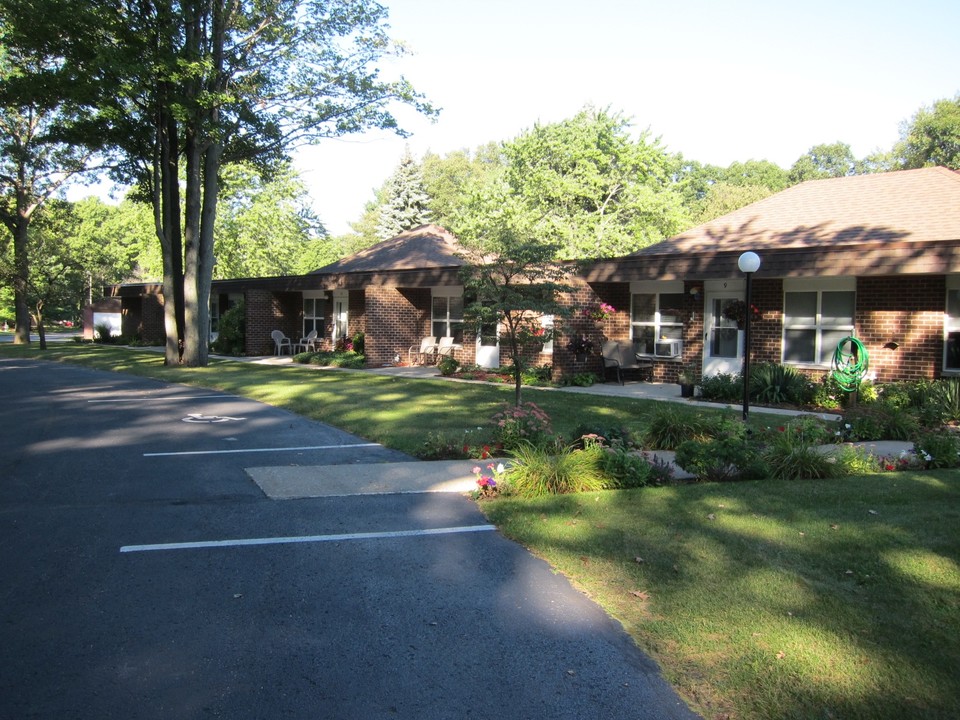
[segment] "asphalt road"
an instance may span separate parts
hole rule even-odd
[[[0,360],[0,719],[275,718],[369,719],[498,718],[694,718],[616,623],[540,561],[491,530],[472,502],[456,494],[375,495],[278,501],[268,499],[244,471],[244,467],[388,462],[411,459],[335,429],[246,399],[121,375],[26,360]]]

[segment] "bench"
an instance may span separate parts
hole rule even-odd
[[[609,340],[603,343],[601,351],[604,367],[604,381],[608,380],[607,376],[610,371],[615,372],[619,384],[624,385],[623,374],[627,371],[637,371],[645,379],[652,379],[653,362],[648,359],[638,358],[632,348],[623,343]]]

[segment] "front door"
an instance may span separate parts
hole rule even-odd
[[[333,307],[332,340],[334,344],[340,339],[344,339],[348,337],[348,318],[349,296],[348,291],[334,290],[333,303]]]
[[[497,324],[495,323],[482,323],[477,334],[476,360],[476,364],[483,368],[494,369],[500,367],[500,352],[498,328]]]
[[[707,290],[705,298],[703,377],[710,377],[722,373],[734,375],[742,370],[742,355],[743,333],[739,330],[735,321],[724,317],[724,309],[732,303],[742,299],[742,292],[725,289],[712,291]]]

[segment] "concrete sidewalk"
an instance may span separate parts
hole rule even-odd
[[[499,459],[475,460],[462,460],[307,466],[272,466],[245,468],[246,472],[269,498],[279,500],[376,494],[439,493],[468,493],[477,489],[474,467],[481,467],[485,472],[488,465],[502,463],[509,466],[509,460]],[[896,459],[903,453],[912,454],[913,443],[897,441],[854,443],[866,449],[877,458],[886,457]],[[694,477],[674,464],[675,453],[669,451],[648,451],[648,456],[671,465],[676,480],[688,480]],[[835,445],[824,445],[824,452],[834,449]]]

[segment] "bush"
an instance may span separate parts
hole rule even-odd
[[[515,447],[512,453],[512,462],[505,475],[511,493],[524,497],[537,497],[545,495],[602,490],[607,482],[602,466],[604,449],[596,444],[583,449],[568,447],[557,449],[524,442]]]
[[[225,355],[239,356],[245,353],[245,305],[243,301],[239,301],[224,312],[220,319],[218,336],[211,346],[213,352]]]
[[[675,459],[676,464],[702,481],[719,482],[764,477],[764,468],[760,462],[757,445],[741,433],[740,435],[729,435],[725,437],[712,438],[704,441],[690,440],[683,442],[677,449]]]
[[[806,376],[794,368],[780,364],[772,363],[762,363],[757,365],[751,373],[750,380],[750,393],[754,400],[760,403],[777,404],[791,403],[796,404],[804,404],[812,394],[807,391],[808,381]]]
[[[628,449],[639,447],[639,444],[630,429],[625,427],[613,427],[605,426],[580,424],[574,432],[574,437],[581,438],[588,436],[596,436],[603,439],[610,447],[622,447]]]
[[[95,325],[94,330],[95,342],[105,344],[109,344],[113,341],[112,328],[108,323],[99,323]]]
[[[540,447],[547,445],[552,435],[551,421],[548,415],[534,403],[524,403],[519,406],[509,406],[492,417],[494,441],[507,451],[513,450],[522,445],[528,444]]]
[[[605,487],[612,489],[626,489],[642,487],[649,483],[652,471],[652,466],[646,459],[639,455],[630,452],[622,446],[606,448],[602,456],[602,470],[608,478]]]
[[[949,468],[960,467],[960,437],[953,431],[926,432],[914,442],[914,451],[923,462],[927,468]]]
[[[689,409],[670,404],[665,404],[653,412],[648,425],[644,433],[644,447],[654,450],[673,450],[678,448],[681,443],[690,440],[703,440],[710,436],[711,424],[700,414]]]
[[[352,339],[352,350],[359,355],[365,355],[365,333],[361,332],[357,332]]]
[[[298,353],[292,357],[293,362],[304,364],[311,364],[326,367],[336,367],[354,369],[361,369],[365,367],[365,357],[352,351],[318,351]]]
[[[521,374],[521,381],[523,385],[540,386],[552,384],[552,365],[543,365],[545,366],[529,367],[524,369]]]
[[[566,381],[566,384],[581,387],[589,387],[596,383],[597,377],[594,373],[588,372],[582,372],[574,375]]]
[[[944,423],[955,423],[960,422],[960,379],[953,378],[936,381],[928,397],[928,403],[931,407],[931,413]]]
[[[450,355],[446,355],[438,361],[437,366],[439,371],[442,376],[449,377],[455,374],[459,366],[459,362],[455,358]]]
[[[706,401],[719,402],[734,402],[742,399],[743,391],[742,379],[740,375],[733,375],[725,373],[720,373],[716,375],[700,378],[701,398]]]
[[[907,440],[914,437],[919,430],[920,424],[915,414],[907,409],[898,409],[883,402],[858,406],[847,411],[841,421],[840,436],[845,441]]]
[[[817,407],[828,409],[840,409],[845,393],[831,373],[825,375],[816,383],[808,382],[807,390],[809,403]]]

